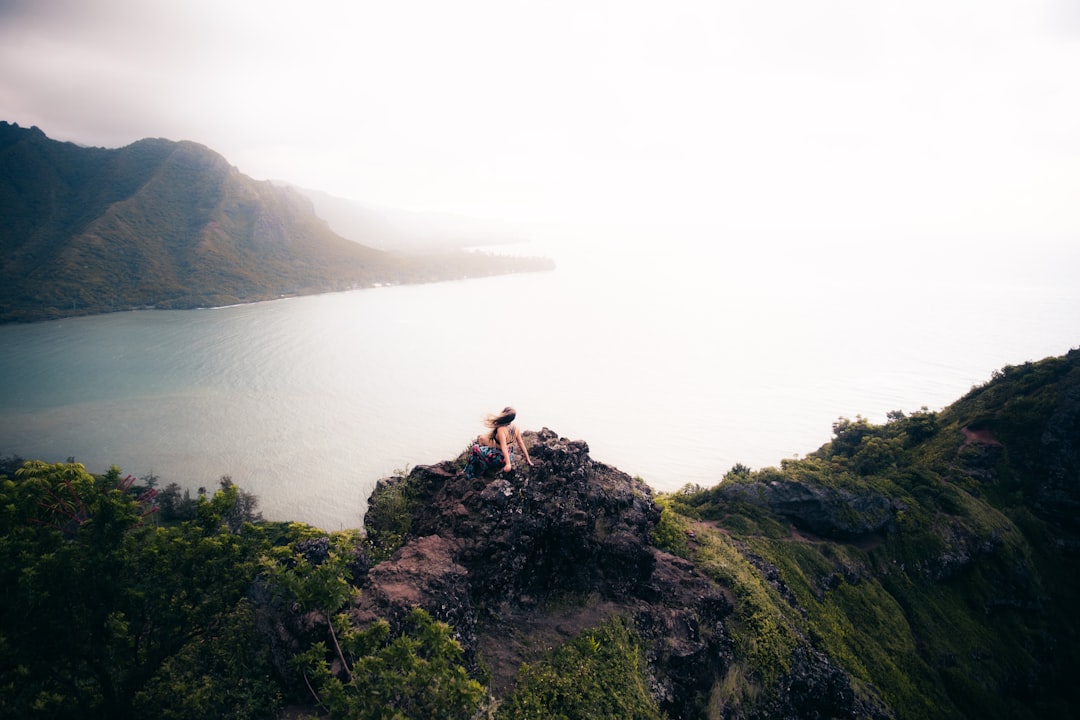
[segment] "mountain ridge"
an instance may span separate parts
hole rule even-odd
[[[552,268],[550,260],[452,252],[420,256],[375,249],[339,236],[315,213],[312,201],[294,189],[246,177],[219,154],[196,142],[146,138],[119,149],[87,148],[51,140],[39,129],[0,122],[0,252],[0,321],[31,320],[140,308],[187,308],[224,305],[387,284],[428,282]]]

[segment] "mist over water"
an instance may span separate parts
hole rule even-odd
[[[688,482],[713,485],[736,462],[759,468],[814,450],[829,439],[833,420],[859,414],[881,423],[889,410],[941,409],[1002,366],[1062,354],[1080,342],[1080,290],[1069,280],[1080,265],[1076,251],[1061,243],[1017,260],[997,246],[887,243],[896,252],[872,255],[859,240],[797,243],[759,236],[641,237],[576,232],[549,237],[512,251],[555,256],[556,272],[334,294],[203,311],[136,312],[0,328],[0,452],[54,461],[72,456],[96,473],[115,463],[127,474],[157,473],[163,482],[214,489],[223,474],[258,495],[265,517],[305,521],[330,529],[360,527],[367,497],[377,479],[407,466],[453,458],[480,430],[484,415],[512,403],[525,430],[549,427],[562,435],[588,441],[593,458],[642,477],[658,490],[673,490]]]

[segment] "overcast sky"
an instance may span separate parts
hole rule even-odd
[[[359,200],[410,209],[450,211],[487,217],[665,223],[673,220],[742,227],[906,227],[969,231],[1077,233],[1080,223],[1080,0],[618,0],[459,0],[299,1],[255,0],[0,0],[0,119],[39,127],[52,138],[115,148],[149,136],[204,143],[256,179],[279,179]]]

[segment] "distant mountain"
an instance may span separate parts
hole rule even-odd
[[[445,213],[418,212],[380,206],[342,198],[320,191],[291,186],[311,200],[316,214],[325,220],[333,231],[345,238],[382,250],[411,252],[435,252],[518,242],[523,240],[520,229],[505,226],[499,223]],[[290,186],[287,182],[278,184]]]
[[[147,138],[120,149],[88,148],[49,139],[40,129],[0,123],[0,321],[34,320],[136,308],[186,308],[222,305],[393,283],[417,283],[552,268],[547,259],[503,257],[462,252],[420,256],[382,251],[341,237],[315,214],[311,200],[294,189],[252,179],[240,173],[220,155],[199,144]]]

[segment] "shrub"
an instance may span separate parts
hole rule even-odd
[[[621,618],[613,618],[558,648],[543,662],[523,665],[519,672],[515,691],[503,701],[496,715],[497,720],[599,720],[609,718],[623,720],[659,720],[663,717],[648,691],[645,676],[645,661],[637,638]]]

